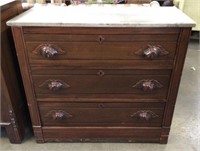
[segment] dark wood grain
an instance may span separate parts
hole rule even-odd
[[[183,28],[179,38],[177,51],[178,52],[176,53],[180,55],[176,55],[176,59],[173,70],[172,75],[172,79],[170,84],[170,88],[169,103],[167,104],[165,112],[166,112],[165,117],[163,121],[163,125],[167,127],[170,127],[171,125],[174,109],[176,102],[176,100],[180,83],[183,67],[185,61],[185,57],[187,52],[188,45],[191,32],[191,28]]]
[[[15,46],[18,51],[17,50],[18,55],[17,55],[20,67],[22,78],[24,86],[27,99],[28,107],[29,107],[29,111],[31,118],[33,130],[35,131],[35,126],[38,132],[39,130],[39,134],[35,133],[36,139],[41,141],[42,143],[43,138],[41,134],[40,136],[41,130],[41,124],[39,116],[39,114],[37,106],[37,102],[34,101],[35,96],[34,92],[32,88],[32,82],[30,78],[29,72],[30,70],[29,66],[27,66],[28,62],[26,54],[24,51],[25,51],[23,35],[21,26],[16,28],[12,28],[13,36],[15,37],[19,37],[14,39],[15,41]]]
[[[172,69],[173,67],[174,61],[172,60],[155,60],[153,61],[148,59],[148,60],[105,60],[69,60],[65,59],[67,60],[58,60],[60,61],[52,60],[30,60],[30,68],[32,69],[40,67],[44,67],[47,69],[51,70],[51,68],[60,68],[65,67],[65,69],[102,69],[100,68],[107,69]],[[61,65],[62,63],[62,67]]]
[[[62,60],[95,60],[147,60],[149,59],[142,55],[137,55],[136,52],[140,50],[144,51],[146,47],[150,45],[163,47],[168,53],[169,54],[159,56],[159,57],[151,59],[154,60],[173,60],[175,55],[176,46],[176,42],[159,42],[155,41],[143,42],[103,42],[100,44],[97,42],[63,42],[65,43],[57,42],[59,43],[54,42],[50,42],[46,41],[47,42],[32,43],[34,42],[27,42],[26,45],[28,52],[29,57],[31,62],[33,60],[34,62],[39,61],[46,60],[55,60],[53,61]],[[38,47],[43,44],[49,45],[53,45],[57,47],[53,47],[58,54],[51,58],[48,58],[42,55],[42,48],[38,50]]]
[[[100,28],[56,27],[13,27],[13,31],[17,47],[18,55],[29,105],[36,141],[40,143],[55,141],[76,141],[87,142],[104,141],[109,142],[113,141],[122,142],[159,142],[163,144],[167,143],[177,93],[179,84],[190,32],[191,28]],[[49,54],[41,55],[44,51],[50,54],[51,58],[45,57]]]
[[[68,103],[40,103],[39,105],[43,126],[67,126],[65,127],[74,126],[140,126],[161,127],[162,119],[165,103],[131,103],[86,103],[76,103],[72,104]],[[149,112],[149,119],[147,120],[139,116],[139,112],[143,112],[143,114]],[[60,114],[60,118],[55,119],[55,114]]]
[[[120,126],[122,127],[43,127],[43,134],[45,138],[45,142],[59,142],[63,141],[74,142],[127,142],[131,143],[136,142],[152,142],[150,143],[160,142],[160,138],[161,128],[157,127],[152,127],[154,128],[148,127],[126,127]]]
[[[139,75],[123,75],[125,74],[118,75],[114,75],[114,72],[111,76],[105,72],[105,75],[99,77],[98,73],[97,73],[93,75],[57,75],[49,75],[41,76],[35,75],[33,76],[33,80],[35,92],[37,97],[42,95],[50,97],[69,97],[70,95],[77,94],[77,95],[82,94],[96,94],[97,98],[100,95],[108,94],[112,94],[113,96],[117,97],[118,94],[125,94],[130,98],[138,98],[145,99],[143,98],[154,99],[165,99],[167,98],[168,90],[168,86],[170,78],[170,75],[147,75],[149,74],[137,76]],[[160,82],[163,86],[163,87],[151,91],[145,91],[141,88],[135,87],[136,84],[142,80],[155,80]],[[68,86],[62,88],[56,91],[51,91],[53,90],[49,89],[49,83],[50,85],[52,80],[62,81],[61,82]]]
[[[114,33],[109,34],[109,32],[105,34],[95,33],[97,34],[83,34],[85,35],[77,34],[54,34],[53,36],[49,36],[50,32],[49,34],[26,34],[24,35],[26,42],[30,42],[39,41],[43,42],[47,41],[52,42],[99,42],[100,38],[103,38],[102,44],[104,42],[137,42],[141,41],[139,42],[145,41],[143,42],[150,41],[164,41],[173,42],[177,40],[178,38],[178,33],[170,34],[170,33],[165,35],[161,34],[145,34],[147,35],[142,34],[136,35],[138,34],[126,34],[122,35],[118,34],[112,34]]]
[[[123,28],[121,27],[115,28],[109,27],[105,28],[97,27],[81,27],[83,28],[77,27],[66,27],[68,28],[62,27],[59,28],[55,27],[24,27],[23,30],[25,34],[31,33],[32,34],[72,34],[74,35],[75,34],[91,35],[96,34],[104,34],[123,35],[133,35],[137,34],[142,35],[152,34],[159,35],[174,34],[179,34],[180,30],[180,28],[165,28],[167,27],[159,28],[142,28],[138,27],[138,28],[127,27]]]
[[[17,61],[14,43],[11,31],[11,28],[6,25],[6,22],[13,17],[14,17],[22,12],[21,2],[19,1],[14,1],[9,3],[8,3],[0,7],[1,13],[1,53],[1,97],[0,101],[1,105],[1,120],[0,125],[1,127],[5,127],[7,135],[11,143],[21,143],[24,137],[25,133],[25,129],[28,125],[28,118],[29,118],[27,110],[26,100],[23,87],[22,85],[22,81],[19,69],[18,61]]]

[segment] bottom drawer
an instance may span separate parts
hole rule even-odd
[[[145,127],[148,126],[157,127],[161,126],[164,111],[165,103],[49,103],[39,102],[39,108],[41,116],[43,126],[141,126]]]

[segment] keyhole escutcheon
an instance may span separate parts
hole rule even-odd
[[[99,43],[101,44],[105,39],[104,37],[100,35],[98,38]]]

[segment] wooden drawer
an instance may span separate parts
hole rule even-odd
[[[148,60],[146,61],[153,60],[173,60],[175,55],[176,47],[176,41],[171,42],[167,41],[138,41],[140,42],[135,41],[131,42],[103,42],[102,43],[96,42],[27,42],[26,45],[28,53],[29,58],[31,63],[36,63],[40,62],[43,63],[48,62],[55,63],[61,60],[118,60]]]
[[[128,42],[154,41],[161,41],[176,42],[178,38],[178,33],[176,33],[170,34],[169,32],[165,34],[161,33],[157,33],[152,34],[148,33],[148,34],[141,33],[137,33],[133,34],[129,32],[130,33],[124,34],[115,33],[109,34],[96,34],[98,33],[92,34],[44,34],[38,33],[40,34],[24,34],[25,41],[28,42],[34,42],[36,41],[47,42],[47,41],[52,42],[95,42],[101,43],[108,42]],[[91,29],[90,31],[87,32],[91,32]],[[117,28],[116,31],[117,33]]]
[[[70,69],[69,71],[63,71],[63,75],[54,74],[46,75],[33,75],[33,81],[35,90],[37,98],[46,97],[72,97],[77,96],[81,97],[90,95],[95,94],[97,98],[102,95],[109,95],[117,97],[117,95],[124,94],[128,95],[130,97],[134,98],[159,99],[163,99],[167,98],[169,84],[170,78],[170,70],[156,70],[153,72],[148,73],[148,70],[138,70],[140,71],[134,70],[95,70],[75,70],[70,73]]]
[[[161,126],[165,103],[46,103],[40,102],[39,107],[41,118],[43,126]]]

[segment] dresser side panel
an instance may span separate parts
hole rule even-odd
[[[20,69],[22,77],[25,90],[26,94],[27,100],[28,105],[31,118],[33,128],[34,127],[40,127],[41,125],[38,108],[37,107],[37,103],[35,100],[35,96],[34,91],[32,85],[32,81],[30,73],[29,63],[27,55],[25,46],[24,44],[23,31],[21,27],[12,27],[13,37],[14,35],[15,46],[17,51],[17,55],[20,66]],[[36,138],[37,140],[37,136],[43,137],[41,136],[43,135],[37,135]],[[40,138],[41,141],[44,138]],[[43,132],[41,131],[40,131],[41,133]]]
[[[169,91],[169,99],[166,105],[165,114],[163,122],[163,126],[168,127],[170,127],[172,120],[174,110],[176,101],[179,88],[183,68],[187,51],[189,40],[189,39],[191,32],[191,28],[182,28],[180,34],[177,46],[177,51],[176,53],[174,66],[173,68],[171,81]]]

